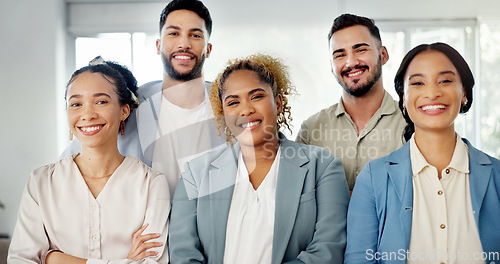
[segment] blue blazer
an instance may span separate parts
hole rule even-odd
[[[410,146],[409,143],[387,156],[371,162],[366,165],[358,176],[349,206],[347,222],[347,246],[345,256],[345,263],[406,263],[406,252],[409,248],[412,219],[413,191],[412,174],[410,156]],[[499,263],[500,241],[500,161],[485,154],[472,146],[467,140],[462,139],[468,146],[469,151],[470,179],[470,191],[475,220],[484,252],[489,253],[487,263]]]
[[[272,254],[272,263],[342,263],[346,240],[345,227],[349,193],[341,161],[322,148],[300,144],[288,140],[280,133],[281,154],[277,181],[274,232]],[[237,171],[240,148],[238,143],[221,150],[206,154],[187,163],[174,195],[169,230],[169,251],[171,263],[223,263],[227,220],[232,198]]]

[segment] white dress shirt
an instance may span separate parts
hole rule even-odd
[[[469,166],[468,147],[457,134],[455,149],[450,163],[441,173],[442,177],[439,181],[437,169],[428,163],[417,147],[413,136],[410,140],[410,153],[413,178],[413,207],[411,237],[407,264],[419,263],[443,263],[447,264],[462,263],[486,263],[481,258],[482,248],[474,216],[475,213],[472,208],[469,181]]]
[[[168,252],[166,246],[151,249],[160,253],[156,256],[140,261],[126,260],[132,245],[132,234],[145,224],[150,224],[143,234],[152,233],[161,233],[161,238],[152,241],[166,242],[167,232],[167,224],[170,208],[170,197],[166,180],[163,175],[153,170],[134,157],[127,156],[109,179],[97,198],[92,195],[74,160],[75,154],[52,164],[37,169],[31,174],[22,198],[17,222],[9,252],[8,260],[9,264],[22,263],[40,263],[49,250],[57,250],[76,257],[88,259],[87,263],[168,263]]]
[[[274,228],[276,186],[278,175],[280,152],[281,146],[277,153],[274,161],[269,171],[257,189],[254,189],[249,179],[249,174],[246,168],[241,152],[239,155],[237,176],[229,212],[227,224],[224,257],[223,262],[226,264],[245,264],[271,263]]]

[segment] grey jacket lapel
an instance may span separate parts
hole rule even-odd
[[[281,154],[276,191],[275,218],[272,257],[272,263],[281,263],[283,258],[294,226],[305,177],[308,171],[303,165],[308,163],[309,160],[301,148],[291,143],[280,132]]]
[[[233,146],[228,147],[219,157],[212,162],[213,169],[209,170],[209,185],[210,209],[210,222],[213,234],[213,245],[211,246],[212,254],[214,261],[211,263],[222,263],[224,254],[225,243],[227,222],[236,178],[238,163],[238,154],[240,150],[239,144],[238,143]]]

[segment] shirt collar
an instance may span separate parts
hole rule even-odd
[[[453,169],[461,173],[469,173],[469,161],[468,148],[466,144],[462,141],[460,136],[456,132],[456,143],[452,158],[450,164],[446,168]],[[413,176],[417,176],[422,170],[428,166],[432,166],[426,160],[419,150],[415,142],[413,134],[410,140],[410,156]]]
[[[380,115],[378,116],[394,114],[393,113],[398,109],[396,107],[397,103],[395,103],[391,95],[385,90],[384,91],[384,95],[382,103],[380,107],[374,115]],[[338,106],[335,112],[335,114],[337,117],[343,114],[347,113],[343,104],[342,96],[339,101]]]

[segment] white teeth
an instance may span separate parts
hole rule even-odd
[[[95,126],[91,127],[82,127],[81,130],[85,132],[92,132],[100,129],[102,127],[100,126]]]
[[[185,60],[192,59],[188,56],[175,56],[176,59],[180,59]]]
[[[422,109],[423,110],[425,111],[432,110],[442,109],[447,108],[443,105],[425,105],[427,106],[423,106]]]
[[[353,77],[359,75],[363,73],[363,71],[357,71],[357,72],[350,74],[348,74],[349,77]]]
[[[239,125],[243,128],[245,128],[257,125],[262,121],[253,121],[255,122],[251,122]]]

